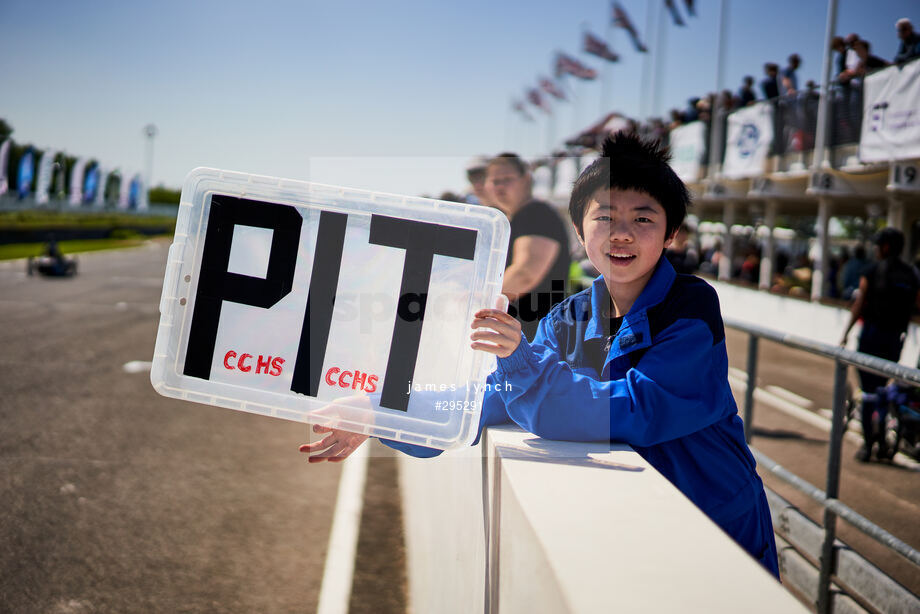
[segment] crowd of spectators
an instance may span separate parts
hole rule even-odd
[[[778,63],[768,62],[763,65],[764,76],[755,88],[755,78],[749,74],[744,77],[737,92],[727,90],[689,98],[684,109],[671,109],[668,120],[653,117],[642,123],[622,117],[624,131],[637,133],[644,138],[658,139],[666,143],[670,132],[680,126],[697,120],[710,124],[714,116],[725,122],[728,112],[765,100],[776,102],[774,148],[802,150],[812,147],[817,114],[818,86],[812,79],[800,87],[798,71],[803,61],[797,53],[791,53],[782,69]],[[831,103],[837,120],[831,142],[858,138],[862,109],[861,87],[865,76],[875,70],[920,57],[920,38],[909,19],[900,19],[895,26],[900,44],[892,63],[872,54],[870,43],[855,33],[833,39],[831,47],[835,53]],[[720,239],[712,240],[704,247],[692,228],[684,224],[667,256],[679,272],[717,275],[725,257]],[[773,291],[803,296],[809,296],[813,267],[806,249],[800,249],[793,253],[780,248],[775,255],[770,285]],[[840,248],[830,254],[828,296],[849,301],[859,281],[859,274],[869,262],[862,246]],[[469,190],[466,194],[443,193],[440,199],[495,206],[495,195],[489,196],[488,173],[491,158],[477,157],[467,167]],[[759,283],[761,254],[759,244],[752,236],[737,243],[728,267],[731,278],[754,285]],[[595,144],[591,139],[603,139],[604,132],[587,131],[569,144],[592,148]],[[533,199],[528,193],[521,204]],[[595,271],[585,270],[587,276]]]
[[[706,96],[689,98],[685,109],[671,108],[668,119],[652,118],[637,128],[640,133],[649,136],[666,136],[673,129],[696,120],[711,121],[715,109],[724,114],[763,100],[773,100],[778,104],[781,140],[780,147],[799,149],[811,147],[817,113],[818,85],[810,79],[800,88],[798,72],[803,60],[796,52],[788,57],[784,68],[774,62],[766,62],[763,67],[764,75],[755,90],[755,78],[750,75],[744,76],[738,91],[709,92]],[[873,71],[895,64],[904,63],[920,56],[920,34],[916,33],[910,19],[899,19],[895,30],[900,41],[898,50],[891,62],[871,53],[871,44],[855,33],[833,39],[831,47],[836,54],[832,92],[834,112],[840,119],[836,134],[831,136],[834,142],[848,142],[858,136],[858,123],[861,119],[861,85],[865,76]]]

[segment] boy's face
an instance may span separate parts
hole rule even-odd
[[[617,287],[638,294],[651,277],[663,250],[671,244],[673,237],[666,237],[667,218],[664,207],[649,195],[633,190],[601,189],[593,194],[586,207],[582,226],[584,234],[580,238],[593,265],[603,275],[612,294]]]

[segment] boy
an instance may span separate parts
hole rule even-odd
[[[510,420],[544,438],[579,441],[609,440],[628,443],[777,578],[777,557],[769,509],[728,383],[724,332],[717,297],[710,285],[691,275],[677,275],[663,254],[685,217],[690,195],[668,164],[669,155],[656,144],[644,143],[634,135],[619,134],[605,141],[602,157],[589,166],[575,182],[569,208],[577,234],[594,266],[601,272],[592,287],[557,304],[542,321],[532,344],[522,337],[520,324],[502,310],[480,309],[472,323],[472,347],[499,356],[484,403],[482,426]],[[433,452],[392,442],[384,443],[417,456],[429,456]],[[312,451],[329,445],[310,444]]]

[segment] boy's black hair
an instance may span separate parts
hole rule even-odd
[[[569,205],[569,213],[579,235],[583,237],[583,221],[587,204],[598,189],[632,190],[647,194],[656,200],[666,212],[666,237],[670,237],[685,219],[690,200],[689,191],[669,165],[670,155],[668,148],[662,146],[658,140],[643,140],[635,134],[621,132],[606,138],[602,148],[602,157],[597,159],[582,172],[574,184]]]

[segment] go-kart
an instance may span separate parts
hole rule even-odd
[[[55,257],[53,256],[44,255],[36,257],[29,257],[27,263],[27,274],[31,276],[37,273],[41,275],[53,277],[69,277],[77,274],[77,259],[73,257],[67,257],[62,255]]]

